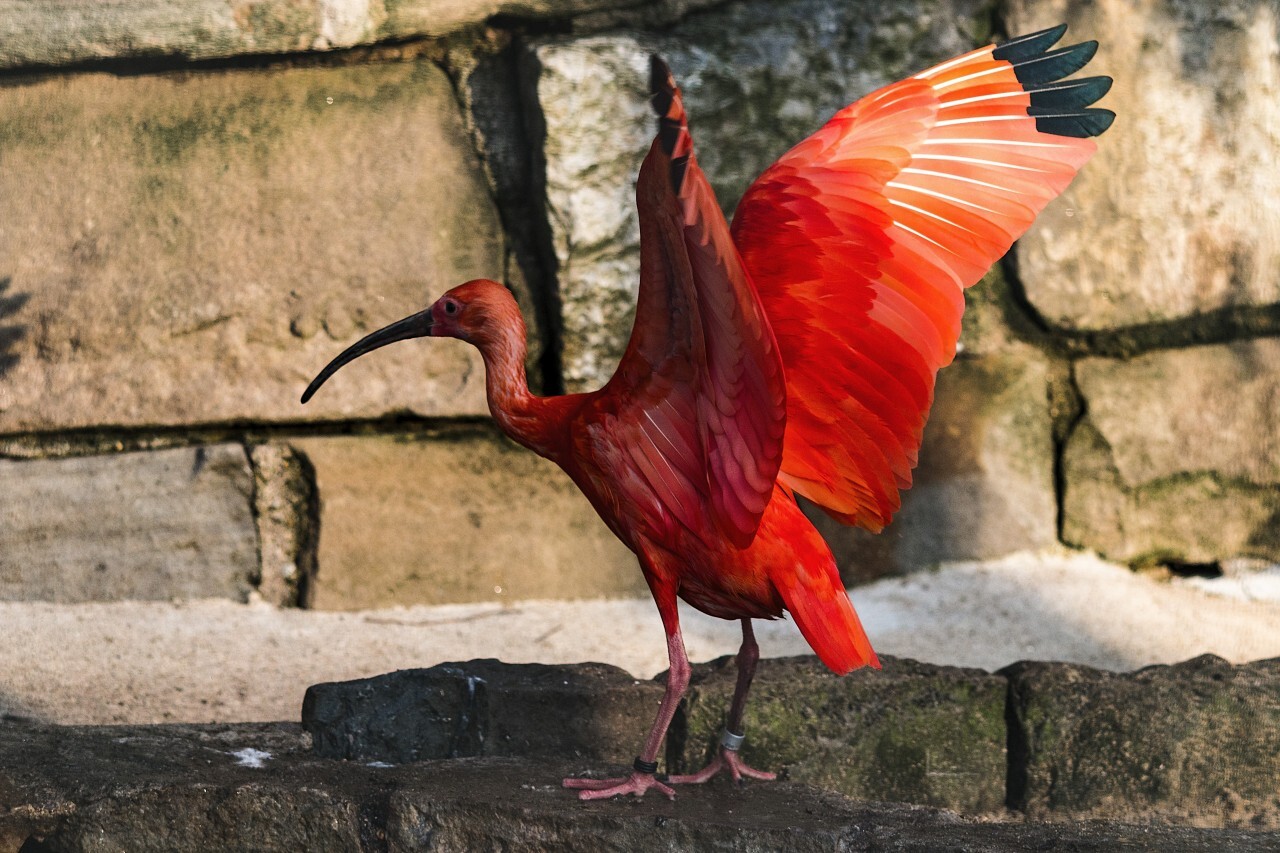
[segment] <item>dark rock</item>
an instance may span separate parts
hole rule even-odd
[[[513,756],[562,759],[574,757],[592,761],[630,762],[663,694],[661,685],[636,680],[619,668],[597,663],[574,665],[505,664],[492,659],[462,663],[446,663],[427,669],[406,670],[357,681],[315,685],[308,690],[303,705],[303,727],[312,734],[315,753],[325,757],[400,763],[426,759],[480,756]]]
[[[950,812],[915,806],[854,802],[839,795],[785,782],[737,787],[721,782],[682,791],[674,803],[660,797],[582,805],[559,787],[560,777],[581,769],[574,765],[495,758],[431,761],[387,768],[320,759],[303,750],[297,726],[42,727],[8,724],[0,728],[0,845],[31,851],[251,849],[256,850],[556,850],[585,851],[646,849],[956,851],[1074,850],[1255,851],[1276,850],[1280,834],[1091,822],[1078,825],[966,820]],[[244,766],[231,752],[250,747],[272,753],[259,767]]]
[[[1003,671],[1010,679],[1011,762],[1010,805],[1033,817],[1098,816],[1138,820],[1163,819],[1208,826],[1280,826],[1280,658],[1236,666],[1208,654],[1177,665],[1150,667],[1123,675],[1062,663],[1018,663]]]
[[[980,670],[935,666],[904,659],[882,658],[883,670],[863,669],[843,677],[835,676],[814,657],[761,660],[746,709],[744,759],[759,770],[785,770],[788,779],[832,789],[852,797],[936,805],[974,813],[999,811],[1004,808],[1006,771],[1005,680]],[[669,754],[676,773],[700,769],[713,755],[737,675],[733,658],[728,657],[695,668],[690,690],[672,732]]]
[[[789,778],[859,797],[943,806],[975,813],[999,811],[1005,803],[1005,680],[987,673],[886,658],[884,671],[864,670],[843,678],[834,676],[814,657],[761,661],[747,708],[745,758],[761,769],[786,770]],[[580,758],[587,767],[592,762],[629,763],[656,710],[665,677],[641,683],[615,668],[599,664],[568,666],[512,665],[486,660],[398,672],[360,681],[313,686],[304,701],[303,723],[319,756],[397,763],[437,758],[499,756],[551,759]],[[732,657],[694,667],[690,690],[673,723],[666,758],[670,773],[698,770],[711,756],[733,688],[736,671]]]

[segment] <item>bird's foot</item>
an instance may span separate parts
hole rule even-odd
[[[675,793],[670,786],[658,780],[654,774],[634,771],[628,777],[605,779],[577,778],[567,778],[563,780],[563,787],[578,790],[578,798],[583,801],[609,798],[622,795],[633,795],[641,798],[649,788],[655,789],[674,801]]]
[[[744,778],[771,781],[777,778],[777,773],[758,770],[747,765],[736,750],[727,749],[722,747],[716,756],[706,767],[694,774],[670,776],[666,780],[672,784],[700,784],[708,781],[721,772],[727,769],[735,783],[741,784]]]

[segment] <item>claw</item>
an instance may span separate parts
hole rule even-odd
[[[752,768],[743,761],[736,750],[728,750],[722,748],[706,767],[694,774],[669,776],[667,781],[672,784],[701,784],[707,782],[719,773],[727,769],[735,783],[741,784],[744,777],[765,781],[774,781],[778,774]]]
[[[641,773],[637,771],[624,778],[599,779],[583,778],[565,778],[562,787],[579,790],[579,799],[584,801],[609,798],[622,795],[633,795],[641,798],[649,788],[654,788],[671,800],[675,799],[675,792],[670,786],[660,781],[652,774]]]

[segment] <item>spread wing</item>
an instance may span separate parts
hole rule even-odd
[[[602,394],[623,401],[611,427],[623,435],[631,462],[660,504],[654,511],[668,513],[695,532],[705,532],[709,518],[719,532],[740,548],[749,545],[772,493],[781,458],[786,409],[782,362],[763,309],[742,265],[713,192],[695,158],[680,93],[664,63],[654,57],[652,80],[654,106],[659,115],[659,132],[641,168],[637,189],[641,237],[641,284],[633,333],[617,372]]]
[[[1102,133],[1115,117],[1110,111],[1087,108],[1110,88],[1109,77],[1056,82],[1082,68],[1096,52],[1096,41],[1046,53],[1065,31],[1063,26],[971,52],[873,93],[837,113],[825,126],[784,155],[748,189],[737,209],[732,234],[772,324],[786,370],[788,419],[780,482],[811,499],[842,521],[879,531],[900,505],[899,490],[909,487],[938,369],[952,361],[960,329],[964,288],[974,284],[1066,186],[1096,148],[1090,137]]]

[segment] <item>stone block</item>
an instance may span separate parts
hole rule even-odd
[[[633,555],[608,530],[573,483],[557,467],[484,428],[431,436],[379,436],[299,439],[292,442],[313,464],[321,503],[321,521],[314,605],[322,609],[355,609],[426,603],[644,595],[647,588]]]
[[[0,523],[0,599],[69,602],[216,597],[246,599],[258,571],[258,543],[252,510],[253,478],[244,450],[239,444],[63,459],[0,461],[0,479],[4,492]]]
[[[1123,675],[1065,663],[1018,663],[1003,671],[1011,680],[1010,742],[1011,756],[1010,805],[1037,819],[1102,816],[1137,822],[1159,820],[1207,826],[1278,827],[1280,818],[1280,659],[1235,666],[1208,655],[1171,666],[1154,666]]]
[[[250,455],[254,476],[254,509],[260,544],[260,564],[257,580],[258,593],[267,601],[282,606],[309,606],[314,586],[319,516],[319,504],[310,461],[287,444],[275,443],[250,447]]]
[[[1280,560],[1280,436],[1274,426],[1280,422],[1280,338],[1152,352],[1129,360],[1089,358],[1076,363],[1075,376],[1087,413],[1069,437],[1064,454],[1064,538],[1069,543],[1094,549],[1117,561],[1167,558],[1206,563],[1238,555]]]
[[[281,0],[194,0],[179,4],[158,0],[0,0],[0,69],[51,66],[106,60],[148,60],[159,58],[206,60],[248,55],[330,50],[369,44],[445,36],[504,15],[526,20],[547,20],[632,7],[628,0],[398,0],[391,2],[360,0],[319,0],[307,3]],[[707,5],[714,0],[686,0],[661,17],[672,18],[682,11]]]
[[[1280,65],[1275,60],[1275,33],[1280,12],[1274,3],[1242,0],[1211,4],[1180,2],[1129,3],[1124,0],[1017,0],[1006,5],[1006,27],[1012,34],[1033,31],[1065,21],[1070,25],[1069,42],[1098,38],[1101,47],[1089,70],[1114,77],[1115,87],[1102,104],[1119,114],[1114,128],[1099,140],[1099,152],[1063,196],[1049,207],[1016,249],[1027,298],[1051,325],[1089,331],[1180,320],[1207,313],[1280,303],[1280,210],[1271,202],[1280,192],[1280,170],[1242,165],[1273,163],[1280,157]]]
[[[1052,426],[1048,400],[1048,363],[1038,351],[1026,346],[1006,348],[1002,354],[960,359],[939,373],[934,405],[925,432],[913,486],[902,494],[903,507],[880,535],[841,525],[815,509],[810,515],[833,549],[846,582],[866,581],[888,574],[934,566],[945,561],[996,558],[1013,552],[1053,546],[1057,539]]]
[[[0,90],[0,282],[6,282],[0,343],[0,432],[335,418],[367,418],[406,411],[429,416],[485,413],[481,362],[473,349],[455,340],[401,345],[349,367],[305,409],[297,404],[302,388],[323,365],[359,335],[419,309],[445,288],[474,277],[502,278],[504,249],[498,221],[446,75],[432,62],[422,60],[336,67],[259,68],[129,76],[90,73],[53,77],[7,77]]]
[[[534,47],[539,70],[536,95],[545,119],[546,195],[563,309],[563,363],[567,387],[577,390],[601,386],[612,372],[629,336],[640,267],[633,183],[654,134],[654,121],[647,101],[648,55],[656,50],[668,60],[684,90],[698,157],[726,210],[731,211],[750,181],[789,147],[817,129],[839,108],[876,88],[985,42],[984,4],[967,0],[934,0],[902,6],[861,2],[833,4],[812,0],[791,0],[785,4],[757,1],[732,4],[691,17],[656,36],[609,35],[545,42]]]
[[[852,798],[937,805],[972,813],[1000,811],[1005,805],[1005,679],[978,670],[941,667],[885,656],[882,671],[862,669],[841,678],[831,673],[814,657],[761,660],[749,697],[743,726],[747,737],[742,754],[750,765],[764,770],[785,770],[787,778],[840,792]],[[735,684],[736,667],[729,657],[696,668],[668,748],[677,772],[698,770],[712,757]]]
[[[400,671],[363,680],[315,685],[308,689],[302,711],[303,726],[311,735],[315,754],[328,758],[399,763],[439,758],[502,756],[563,760],[572,758],[620,764],[630,763],[660,701],[663,688],[652,681],[640,682],[616,667],[593,663],[571,665],[505,664],[495,660],[476,660],[463,663],[446,663],[427,669]]]

